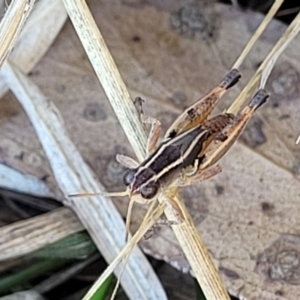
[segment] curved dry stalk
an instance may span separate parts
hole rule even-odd
[[[27,73],[31,71],[44,55],[60,31],[67,18],[67,14],[61,1],[59,0],[53,0],[50,2],[46,0],[39,0],[35,5],[30,15],[30,17],[26,22],[12,51],[9,58],[22,72]],[[1,99],[8,90],[8,88],[3,80],[0,80],[0,97]],[[35,25],[39,23],[39,26]]]
[[[239,111],[244,104],[254,92],[256,90],[259,88],[264,88],[267,80],[277,60],[292,40],[296,37],[300,30],[300,14],[299,12],[293,21],[289,26],[268,55],[260,66],[255,73],[251,79],[242,91],[229,108],[227,112],[235,114]]]
[[[254,45],[257,41],[266,28],[277,12],[284,0],[275,0],[272,6],[267,14],[264,18],[262,22],[254,33],[249,41],[236,61],[232,67],[232,69],[239,69],[244,60],[251,50]]]
[[[18,37],[23,27],[25,22],[31,11],[35,2],[35,0],[30,1],[26,0],[18,1],[20,0],[13,0],[10,4],[0,24],[0,67],[3,62],[7,57],[13,48]]]

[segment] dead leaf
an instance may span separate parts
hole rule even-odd
[[[244,299],[299,299],[300,269],[300,239],[298,231],[300,206],[299,179],[300,170],[299,149],[295,144],[300,129],[296,120],[300,114],[299,99],[299,74],[298,61],[300,44],[298,38],[284,54],[273,71],[267,87],[273,97],[256,115],[239,141],[222,161],[223,173],[200,185],[183,191],[186,203],[212,256],[222,275],[230,293]],[[162,120],[165,129],[179,112],[216,85],[230,68],[262,19],[261,15],[237,10],[231,7],[220,5],[197,6],[189,1],[180,1],[180,7],[173,8],[168,0],[166,7],[156,1],[114,1],[90,2],[90,7],[133,97],[140,96],[146,99],[145,112]],[[93,170],[109,190],[121,190],[123,169],[115,161],[115,154],[120,153],[132,155],[130,148],[94,74],[72,27],[68,22],[50,50],[33,71],[32,78],[60,110],[71,138]],[[0,101],[0,135],[0,161],[29,175],[46,178],[50,190],[57,193],[50,170],[35,134],[23,112],[9,95]],[[242,67],[243,78],[239,87],[232,90],[220,105],[219,111],[224,110],[231,102],[256,69],[286,27],[274,20]],[[162,226],[150,240],[140,243],[146,252],[161,259],[186,272],[190,269],[170,229]],[[134,224],[135,228],[143,215],[144,207],[136,206]],[[116,202],[122,213],[126,211],[127,201]]]

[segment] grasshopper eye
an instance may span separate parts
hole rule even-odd
[[[157,182],[149,182],[148,184],[144,185],[141,186],[140,189],[141,196],[145,199],[151,199],[157,194],[159,187],[159,183]]]
[[[123,182],[125,186],[129,186],[134,180],[136,171],[134,170],[129,170],[124,174],[123,181]]]

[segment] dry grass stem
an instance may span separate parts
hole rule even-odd
[[[251,79],[239,95],[235,100],[227,111],[227,112],[236,114],[241,108],[244,104],[255,91],[259,87],[264,88],[267,80],[277,60],[292,40],[296,37],[299,32],[300,28],[300,13],[299,13],[280,38],[276,44],[260,66],[255,73]]]
[[[50,192],[48,187],[42,182],[33,176],[29,176],[18,171],[5,165],[0,163],[0,168],[1,188],[9,189],[10,190],[17,191],[21,193],[32,195],[43,197],[53,197],[53,194]]]
[[[23,107],[34,127],[52,168],[54,176],[62,192],[66,195],[78,190],[91,191],[96,191],[104,189],[97,181],[68,137],[66,133],[59,113],[52,103],[47,101],[39,89],[25,76],[15,67],[6,62],[3,65],[1,72],[2,76]],[[89,198],[85,198],[75,199],[71,202],[67,202],[78,215],[104,257],[109,262],[114,259],[124,246],[125,227],[122,218],[112,203],[103,197],[94,197],[93,199]],[[160,283],[147,260],[139,249],[135,249],[129,261],[122,280],[122,284],[127,293],[137,299],[166,299],[165,295]]]
[[[68,208],[61,208],[51,212],[35,217],[14,223],[0,228],[0,261],[3,261],[16,258],[30,253],[70,235],[71,234],[84,230],[83,226],[73,212]]]
[[[85,296],[82,300],[89,300],[91,297],[114,271],[126,256],[131,255],[133,249],[146,233],[155,223],[157,220],[163,213],[165,209],[165,204],[161,204],[155,209],[151,215],[149,214],[146,215],[139,229],[113,261],[109,264],[108,268],[104,271]]]
[[[196,278],[201,278],[201,281],[199,283],[207,299],[230,299],[222,283],[220,277],[219,273],[217,272],[208,252],[203,241],[199,236],[198,230],[196,228],[190,215],[182,201],[178,201],[177,197],[173,200],[175,200],[180,209],[184,216],[184,223],[172,226],[173,231],[177,237],[180,236],[180,245],[185,245],[182,249],[190,264]],[[168,210],[166,214],[168,218]]]
[[[266,28],[277,12],[284,0],[275,0],[275,1],[267,14],[264,18],[262,22],[257,29],[255,33],[254,33],[244,49],[233,66],[232,69],[234,68],[239,69],[244,60],[251,50],[254,45],[257,41]]]
[[[22,72],[27,73],[31,71],[44,55],[60,31],[67,18],[67,14],[61,1],[59,0],[53,0],[49,2],[48,0],[39,0],[35,5],[30,15],[24,26],[9,58]],[[8,89],[3,80],[0,80],[0,97],[1,99],[8,90]],[[39,26],[35,25],[39,23]]]
[[[4,61],[7,57],[13,48],[18,37],[23,27],[25,22],[31,11],[36,0],[27,1],[29,0],[13,0],[10,4],[0,24],[0,67]]]
[[[139,118],[130,96],[115,64],[108,50],[103,38],[92,17],[84,0],[76,1],[64,0],[65,5],[74,26],[105,92],[114,109],[125,132],[139,160],[141,160],[145,157],[146,141],[146,136]],[[189,222],[183,222],[181,225],[176,227],[175,234],[196,276],[199,283],[208,299],[217,300],[230,299],[216,269],[206,250],[199,249],[199,247],[191,248],[190,243],[186,241],[186,236],[192,237],[196,245],[203,245],[200,236]],[[167,217],[170,221],[178,219],[175,213],[168,205],[165,211]],[[184,218],[190,221],[190,217],[186,209],[181,210],[186,214]],[[201,269],[209,273],[197,272]],[[212,279],[212,281],[208,283],[207,278]],[[205,262],[206,266],[201,265]],[[183,206],[182,202],[179,206]]]
[[[88,56],[102,86],[114,110],[135,153],[140,161],[144,159],[146,152],[146,134],[140,122],[138,114],[127,89],[121,77],[117,67],[93,18],[84,0],[79,0],[75,1],[71,0],[63,0],[68,13],[84,48]]]

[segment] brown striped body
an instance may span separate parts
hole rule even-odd
[[[124,182],[129,188],[132,194],[141,193],[145,199],[154,197],[162,183],[166,183],[184,168],[195,164],[196,159],[200,162],[203,158],[203,153],[211,141],[227,126],[234,116],[230,114],[222,114],[204,122],[204,123],[193,128],[172,138],[168,138],[163,141],[152,155],[149,156],[136,170],[132,170],[127,174],[126,174]],[[147,191],[148,195],[143,192]]]

